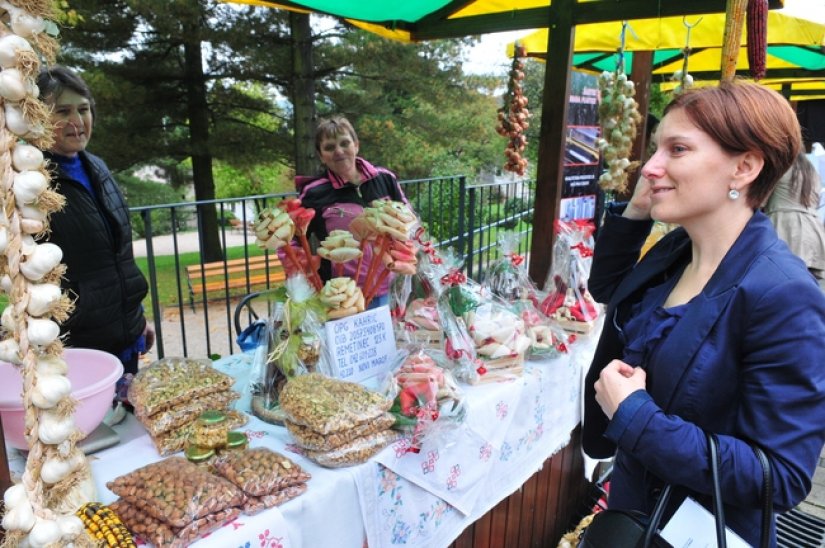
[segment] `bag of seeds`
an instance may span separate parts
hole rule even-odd
[[[350,428],[377,418],[389,410],[392,404],[391,400],[356,383],[338,380],[316,373],[295,377],[286,384],[280,396],[281,406],[288,420],[295,424],[305,426],[320,434],[325,434]]]
[[[210,393],[229,390],[234,382],[232,377],[214,369],[210,360],[179,357],[166,357],[152,363],[149,367],[140,370],[131,383],[128,390],[128,399],[134,407],[136,417],[141,419],[182,404],[190,400]]]

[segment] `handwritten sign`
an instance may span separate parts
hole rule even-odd
[[[388,306],[383,306],[348,317],[327,321],[325,325],[327,347],[331,353],[333,374],[341,380],[357,382],[388,371],[392,360],[396,353],[396,348],[391,318]]]

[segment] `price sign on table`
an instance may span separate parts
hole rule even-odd
[[[325,325],[327,344],[332,360],[333,375],[342,380],[357,382],[388,371],[396,351],[392,322],[388,306],[383,306],[354,315],[336,320],[327,321]]]

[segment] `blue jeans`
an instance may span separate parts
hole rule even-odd
[[[367,310],[373,309],[381,306],[389,304],[389,293],[381,296],[375,296],[367,307]]]

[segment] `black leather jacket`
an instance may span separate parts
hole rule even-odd
[[[142,333],[146,324],[141,304],[148,291],[148,284],[134,261],[132,245],[132,231],[125,199],[106,164],[100,158],[82,151],[80,157],[97,195],[97,200],[77,181],[62,172],[54,161],[50,162],[57,191],[66,197],[66,204],[63,210],[52,215],[50,221],[51,232],[47,240],[60,246],[67,269],[63,286],[76,301],[74,310],[70,317],[61,327],[61,333],[69,333],[63,341],[67,346],[93,348],[117,354],[132,345]]]

